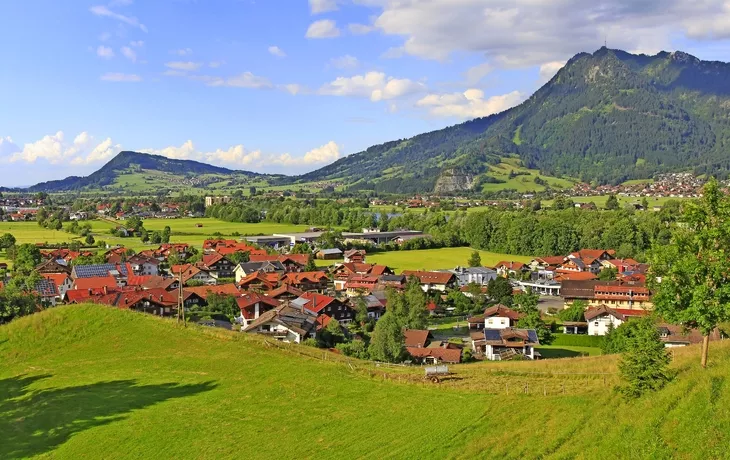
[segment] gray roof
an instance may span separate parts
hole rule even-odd
[[[502,332],[511,330],[517,332],[526,332],[528,336],[527,343],[539,344],[539,340],[536,331],[533,329],[496,329],[484,328],[484,336],[487,341],[503,341]]]
[[[76,278],[108,277],[111,272],[117,272],[117,265],[113,264],[100,264],[96,265],[81,265],[73,267]],[[128,276],[126,264],[120,264],[119,268],[121,276]]]
[[[342,252],[340,249],[336,248],[332,248],[330,249],[322,249],[318,252],[320,253],[325,254],[342,254]]]

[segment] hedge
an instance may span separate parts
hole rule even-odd
[[[603,341],[603,336],[595,336],[572,334],[566,334],[558,333],[554,335],[554,342],[550,345],[568,346],[591,347],[600,348]]]

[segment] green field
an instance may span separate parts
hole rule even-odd
[[[448,248],[417,250],[381,252],[369,254],[365,259],[369,263],[386,265],[397,272],[404,270],[423,270],[452,269],[458,266],[468,266],[468,260],[474,250],[467,247],[458,247],[454,248]],[[529,262],[533,258],[526,256],[507,255],[484,251],[480,251],[482,266],[493,266],[502,261],[508,261]],[[321,267],[326,267],[338,263],[342,264],[343,260],[317,260],[316,264]]]
[[[661,392],[633,401],[625,401],[610,388],[617,382],[615,356],[522,362],[482,363],[451,366],[454,376],[438,386],[422,382],[422,368],[378,367],[298,345],[265,345],[260,338],[194,327],[183,329],[170,320],[99,306],[62,306],[0,327],[0,458],[304,458],[727,458],[730,439],[730,386],[725,383],[730,369],[730,343],[712,343],[710,370],[700,370],[697,347],[676,351],[673,366],[679,373],[677,379]]]
[[[539,177],[555,189],[569,189],[573,187],[577,181],[573,179],[559,178],[540,174],[539,170],[525,168],[519,159],[515,158],[507,158],[497,165],[490,165],[487,175],[504,182],[502,183],[490,183],[484,184],[482,192],[492,192],[504,190],[515,190],[518,192],[539,192],[545,190],[545,186],[534,182]],[[519,174],[514,177],[510,178],[510,173]]]
[[[600,196],[576,197],[569,198],[576,203],[588,203],[593,202],[600,209],[604,208],[609,196],[607,195]],[[659,206],[663,206],[667,201],[674,200],[683,201],[689,198],[653,197],[646,197],[647,201],[650,207]],[[639,203],[640,204],[644,198],[633,197],[617,196],[620,205]],[[552,200],[542,201],[542,205],[548,207],[552,205]]]

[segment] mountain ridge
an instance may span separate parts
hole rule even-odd
[[[521,104],[497,114],[471,120],[408,138],[393,140],[347,156],[314,171],[297,176],[272,176],[132,152],[123,152],[98,171],[84,178],[75,177],[39,184],[29,189],[35,191],[62,191],[110,187],[121,169],[128,169],[135,159],[149,165],[148,171],[170,170],[174,174],[208,174],[249,178],[275,177],[278,184],[293,185],[315,182],[337,181],[350,191],[367,190],[408,194],[412,193],[486,191],[502,181],[506,166],[513,169],[515,161],[533,176],[521,186],[521,190],[542,190],[545,176],[555,185],[577,180],[599,183],[617,183],[632,179],[647,179],[658,173],[690,170],[698,174],[729,175],[730,160],[730,64],[717,61],[703,61],[683,51],[661,52],[652,56],[603,47],[593,53],[577,53],[546,83]],[[233,186],[245,184],[245,180],[235,180]]]

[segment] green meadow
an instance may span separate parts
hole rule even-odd
[[[676,349],[672,366],[679,374],[666,389],[637,400],[625,400],[612,389],[618,382],[616,356],[602,356],[528,362],[477,363],[452,366],[453,375],[438,386],[422,381],[422,368],[380,367],[307,347],[268,343],[257,337],[194,326],[183,328],[171,320],[100,306],[62,306],[0,326],[0,458],[118,459],[129,458],[484,458],[727,458],[730,439],[730,386],[726,383],[730,365],[730,343],[712,343],[710,369],[700,370],[698,348]]]

